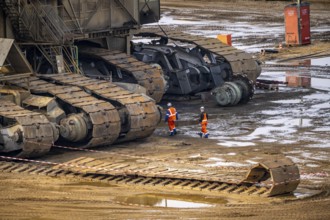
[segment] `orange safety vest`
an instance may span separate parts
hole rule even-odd
[[[171,107],[167,110],[169,111],[168,120],[169,121],[176,121],[176,109],[173,107]]]
[[[201,131],[203,134],[207,134],[208,133],[207,128],[207,122],[208,124],[207,120],[208,122],[207,118],[207,114],[205,113],[203,113],[203,118],[201,122]]]
[[[206,115],[208,114],[204,113],[203,112],[203,116],[202,123],[206,123],[204,122],[208,123],[206,122],[208,121]]]

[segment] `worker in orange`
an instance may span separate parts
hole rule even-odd
[[[208,119],[208,115],[205,111],[204,107],[202,107],[204,106],[200,107],[201,114],[200,115],[199,122],[201,125],[201,132],[199,134],[201,138],[204,137],[204,138],[208,138],[209,134],[207,130]]]
[[[178,114],[176,110],[172,105],[173,104],[169,103],[167,104],[168,108],[166,112],[165,118],[165,122],[169,123],[168,124],[169,129],[170,133],[169,136],[173,136],[177,134],[175,123],[177,119],[178,121]]]

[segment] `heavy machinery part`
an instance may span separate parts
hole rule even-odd
[[[226,97],[229,97],[228,101],[230,102],[225,105],[236,105],[239,101],[241,97],[241,93],[238,87],[234,84],[230,84],[229,82],[225,82],[221,87],[226,93]],[[218,92],[217,95],[219,95]],[[217,100],[219,99],[218,97]],[[214,93],[213,91],[212,93]]]
[[[216,102],[221,106],[227,106],[231,103],[232,97],[230,93],[230,91],[226,90],[227,89],[220,87],[218,87],[213,90],[212,90],[211,94],[215,96]]]
[[[23,108],[9,101],[0,100],[0,117],[1,121],[0,134],[0,145],[2,152],[9,152],[17,150],[21,150],[17,155],[17,157],[35,157],[43,155],[47,153],[50,149],[52,145],[56,140],[56,129],[48,120],[45,116],[39,113],[30,111]]]
[[[99,78],[110,78],[114,81],[124,82],[129,80],[122,76],[125,71],[125,73],[132,76],[137,83],[147,89],[147,95],[154,99],[156,102],[160,102],[165,91],[164,79],[159,69],[146,64],[122,52],[113,50],[109,50],[101,48],[83,48],[79,50],[80,56],[80,61],[83,63],[90,59],[92,63],[93,62],[98,64],[93,66],[98,69],[93,71],[83,67],[87,65],[82,65],[84,73],[88,76]],[[95,75],[98,71],[100,74]]]
[[[220,106],[231,106],[240,103],[244,104],[251,100],[254,93],[254,89],[253,82],[243,75],[234,75],[231,82],[226,82],[222,85],[213,89],[211,93],[215,98],[217,102]]]
[[[68,170],[72,172],[82,172],[88,175],[95,175],[99,177],[99,175],[127,176],[137,178],[146,178],[153,182],[155,182],[166,179],[169,183],[176,182],[179,184],[173,184],[179,187],[191,189],[194,185],[203,185],[204,188],[212,188],[212,190],[218,191],[244,193],[266,196],[272,196],[291,193],[296,189],[299,183],[300,179],[298,167],[293,162],[286,158],[263,162],[259,165],[251,168],[248,172],[247,177],[242,181],[236,181],[221,180],[221,175],[215,172],[214,173],[206,172],[197,172],[184,169],[177,170],[163,167],[145,166],[135,167],[129,164],[113,164],[106,161],[88,157],[81,157],[53,167],[55,169],[59,169]],[[270,176],[272,181],[268,181]]]
[[[114,82],[112,82],[116,85],[120,87],[133,93],[143,94],[147,94],[147,90],[143,87],[137,84],[130,83]]]
[[[161,74],[164,86],[164,93],[168,90],[169,86],[167,82],[168,80],[168,78],[165,74],[164,76],[164,72],[161,66],[157,63],[152,63],[149,65],[159,70]]]
[[[87,137],[88,133],[88,127],[87,120],[83,114],[73,114],[75,115],[70,115],[60,121],[60,133],[63,138],[72,142],[77,142],[82,141]]]
[[[245,104],[246,103],[252,99],[254,92],[254,83],[245,76],[243,75],[235,75],[232,77],[232,81],[239,86],[240,89],[242,93],[242,96],[240,102],[241,103]]]
[[[71,146],[85,148],[111,144],[116,141],[124,141],[147,137],[152,134],[160,119],[160,114],[158,109],[153,100],[147,96],[131,93],[109,82],[92,79],[76,74],[68,73],[49,76],[43,76],[50,81],[60,83],[61,79],[69,86],[62,86],[42,80],[36,77],[31,77],[28,84],[25,79],[7,79],[6,82],[12,85],[16,85],[27,90],[29,89],[35,94],[43,96],[31,96],[23,101],[24,108],[37,111],[48,117],[52,122],[56,123],[60,130],[61,136],[59,141],[64,141]],[[79,85],[81,88],[73,86]],[[68,115],[69,119],[64,119]],[[18,94],[12,94],[16,97]]]
[[[49,121],[50,121],[58,125],[62,119],[63,119],[67,116],[66,115],[64,111],[59,105],[56,101],[54,97],[40,96],[32,95],[28,95],[30,96],[23,100],[22,105],[23,107],[31,109],[31,107],[35,108],[39,112],[43,112],[41,113],[45,114]]]
[[[238,80],[237,80],[230,82],[226,82],[222,85],[218,87],[217,87],[211,91],[211,94],[214,95],[217,102],[220,106],[229,106],[236,105],[241,102],[245,102],[246,104],[246,100],[249,100],[251,94],[248,89],[248,83],[247,85],[244,81]]]
[[[118,108],[122,108],[126,109],[125,124],[122,120],[122,128],[126,127],[121,133],[121,137],[116,141],[119,142],[148,137],[153,133],[159,121],[160,115],[154,100],[142,94],[135,94],[121,88],[107,81],[94,79],[71,73],[66,73],[64,74],[58,74],[40,75],[41,78],[53,81],[66,86],[77,86],[99,98],[110,102]]]
[[[230,64],[232,73],[234,74],[246,74],[249,79],[255,82],[257,78],[261,72],[261,68],[257,61],[249,54],[243,51],[227,45],[222,43],[218,40],[213,38],[207,38],[200,36],[186,34],[182,32],[176,31],[166,31],[166,35],[160,30],[156,30],[159,32],[148,32],[144,31],[135,36],[150,37],[154,38],[156,37],[160,37],[164,39],[169,39],[180,42],[185,43],[193,44],[202,49],[210,52],[226,60]]]
[[[273,196],[281,194],[291,193],[297,188],[300,182],[300,177],[299,170],[296,164],[294,164],[290,159],[284,158],[285,159],[280,159],[272,161],[264,161],[260,163],[251,169],[242,183],[249,183],[256,184],[265,181],[270,178],[271,178],[272,185],[268,193],[269,196]]]
[[[242,97],[242,92],[237,84],[232,82],[225,82],[223,86],[226,88],[227,88],[231,91],[233,96],[232,100],[231,105],[237,105],[241,99]]]
[[[6,86],[2,86],[0,89],[0,97],[1,95],[3,100],[3,96],[7,96],[7,100],[9,100],[13,102],[18,105],[20,105],[22,101],[23,100],[28,96],[31,94],[28,91],[20,89],[21,88],[13,88]],[[2,79],[0,76],[0,80]]]
[[[67,86],[61,86],[55,85],[35,77],[31,78],[30,88],[33,93],[49,93],[55,96],[55,97],[87,114],[91,119],[94,128],[92,133],[93,138],[91,139],[89,144],[80,144],[81,147],[91,147],[99,145],[111,144],[115,141],[119,142],[148,137],[152,134],[159,121],[160,115],[159,111],[153,100],[146,96],[132,93],[104,80],[98,80],[71,73],[60,74],[40,75],[44,79],[62,84]],[[15,81],[10,83],[24,87],[23,81]]]
[[[100,38],[106,36],[115,36],[123,38],[129,35],[130,30],[138,28],[143,24],[159,21],[160,14],[160,0],[147,1],[143,0],[110,0],[104,1],[66,0],[59,1],[19,0],[1,0],[0,7],[7,16],[12,25],[13,31],[16,38],[24,41],[28,40],[36,42],[47,42],[56,45],[71,42],[78,39],[95,38]],[[121,46],[122,41],[116,39],[112,44],[117,44],[117,48]]]
[[[130,166],[129,164],[117,163],[112,163],[107,161],[90,158],[82,157],[63,163],[57,163],[45,161],[38,161],[19,159],[22,163],[4,161],[0,161],[0,172],[12,172],[43,175],[55,177],[62,177],[77,178],[80,180],[84,180],[108,184],[147,187],[157,187],[158,190],[186,190],[194,193],[198,193],[216,196],[233,196],[233,198],[240,198],[245,195],[256,196],[259,200],[263,197],[270,197],[269,190],[271,186],[260,186],[260,184],[242,183],[238,184],[234,182],[222,181],[219,178],[211,181],[207,172],[200,173],[183,169],[177,170],[172,170],[162,167],[148,166],[150,167]],[[322,191],[310,191],[310,196],[318,195]],[[298,199],[296,197],[284,197],[285,201]],[[11,160],[16,158],[0,156],[0,159]],[[213,178],[218,174],[212,173]],[[280,193],[271,196],[281,195]]]
[[[146,45],[143,43],[136,44],[134,47],[134,55],[140,60],[147,62],[156,59],[166,71],[177,74],[176,79],[173,79],[174,84],[170,85],[169,92],[174,87],[186,87],[192,92],[195,89],[190,89],[192,84],[194,84],[193,80],[189,79],[191,75],[196,75],[198,84],[195,90],[199,87],[204,87],[208,85],[210,89],[223,85],[224,81],[232,81],[239,76],[240,82],[237,83],[243,92],[242,96],[241,103],[246,103],[252,98],[254,91],[254,83],[261,72],[261,68],[258,62],[249,54],[230,46],[224,44],[215,39],[189,35],[178,31],[167,31],[166,34],[157,30],[159,32],[145,32],[136,34],[137,37],[160,38],[159,40],[153,40],[151,44]],[[191,74],[190,69],[194,68],[196,71],[196,65],[198,68],[197,74]],[[182,82],[191,83],[190,88],[186,85],[181,85]],[[175,46],[170,46],[169,40],[172,40]],[[174,71],[173,66],[182,71]],[[224,100],[228,99],[227,95],[224,93]],[[210,71],[201,71],[206,68]],[[185,92],[190,91],[186,89],[183,89]],[[196,64],[193,68],[191,64]],[[200,83],[205,81],[209,83]],[[188,74],[183,71],[187,70]],[[248,84],[243,86],[243,83]],[[203,81],[203,74],[205,79]],[[192,79],[196,78],[192,76]],[[230,103],[233,101],[227,101]]]
[[[133,55],[142,61],[150,64],[157,63],[162,67],[164,74],[167,78],[167,82],[169,85],[167,92],[169,94],[179,94],[181,95],[192,94],[211,89],[222,84],[229,75],[228,73],[230,68],[229,64],[218,59],[214,55],[208,51],[195,47],[191,49],[176,45],[175,46],[167,45],[167,41],[161,39],[158,41],[153,41],[152,45],[141,43],[133,44]],[[207,58],[210,62],[205,62]]]
[[[88,133],[84,139],[84,141],[72,142],[65,142],[69,145],[84,148],[93,147],[111,144],[119,137],[121,127],[119,114],[115,107],[108,102],[95,98],[78,87],[70,86],[61,86],[53,84],[35,77],[31,77],[30,82],[30,91],[35,94],[47,94],[55,97],[57,102],[62,103],[62,107],[66,114],[70,116],[70,113],[80,113],[85,115],[88,119],[89,128]],[[24,80],[16,80],[14,81],[10,81],[11,84],[25,88]]]

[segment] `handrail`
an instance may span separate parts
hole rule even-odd
[[[22,22],[26,27],[34,39],[38,41],[53,42],[58,44],[62,44],[71,38],[72,34],[71,30],[67,27],[65,23],[60,16],[59,17],[52,6],[50,6],[41,4],[40,1],[31,1],[30,4],[24,4],[21,0],[19,8],[23,8],[22,9],[19,14]]]

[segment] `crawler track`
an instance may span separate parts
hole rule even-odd
[[[31,77],[30,82],[30,86],[31,92],[38,94],[42,94],[46,93],[50,94],[54,96],[58,99],[70,106],[76,108],[79,113],[82,113],[87,115],[92,123],[91,132],[91,138],[84,143],[79,144],[79,147],[93,147],[101,145],[111,144],[118,138],[120,131],[120,120],[118,112],[114,106],[107,102],[96,98],[87,93],[78,87],[66,86],[62,86],[56,85],[40,79],[36,77]],[[10,83],[17,85],[24,88],[25,86],[24,80],[17,80]]]
[[[125,141],[148,137],[152,134],[160,119],[160,112],[152,99],[142,95],[133,93],[119,87],[107,81],[94,79],[71,73],[65,73],[63,74],[41,75],[39,76],[45,79],[67,86],[76,86],[94,95],[94,96],[111,103],[116,106],[120,105],[125,107],[128,115],[126,125],[125,136],[117,140],[120,141]]]
[[[264,168],[260,165],[251,169],[246,179],[240,182],[230,181],[223,181],[223,174],[188,170],[184,169],[177,170],[156,166],[147,166],[143,165],[133,166],[129,164],[121,163],[114,163],[89,157],[82,157],[74,159],[65,163],[57,163],[41,161],[27,160],[0,156],[1,159],[12,159],[27,162],[29,163],[0,162],[0,170],[8,172],[23,172],[39,174],[44,174],[54,176],[71,176],[109,183],[122,184],[129,184],[145,186],[154,186],[175,188],[179,189],[194,190],[215,193],[223,193],[248,194],[258,195],[267,197],[291,192],[296,189],[297,173],[289,173],[293,171],[296,172],[296,167],[289,164],[283,164],[286,160],[275,161],[270,163],[269,169],[272,176],[272,182],[267,184],[261,183],[256,184],[254,178],[260,175],[265,179],[265,173],[261,172]],[[290,177],[285,176],[287,171]],[[285,168],[284,172],[281,168]]]
[[[161,73],[158,69],[139,61],[133,57],[119,51],[109,50],[101,48],[90,48],[86,49],[81,49],[80,52],[81,54],[89,56],[98,58],[128,73],[132,74],[135,79],[136,79],[138,84],[146,88],[147,90],[147,95],[153,98],[156,102],[160,102],[165,91],[164,80]]]
[[[34,112],[26,110],[15,104],[9,101],[1,100],[0,111],[0,117],[2,118],[14,120],[16,124],[21,126],[22,130],[19,128],[15,131],[18,139],[20,139],[22,148],[17,157],[35,157],[43,155],[47,153],[50,149],[54,141],[55,136],[53,132],[53,128],[51,124],[45,116],[39,113]]]
[[[92,79],[77,74],[68,73],[64,74],[60,74],[44,76],[48,81],[35,77],[30,78],[30,88],[33,94],[43,94],[47,93],[52,95],[63,102],[77,109],[87,115],[92,123],[91,139],[85,143],[81,143],[78,147],[92,147],[111,144],[116,141],[125,141],[147,137],[152,134],[159,120],[160,114],[154,102],[147,97],[129,92],[117,86],[105,81]],[[10,81],[10,83],[24,88],[27,86],[23,80]],[[120,118],[117,107],[123,109],[125,117]],[[58,84],[51,83],[47,81],[57,82]],[[60,83],[63,85],[58,85]]]
[[[209,175],[201,174],[200,178],[198,179],[191,177],[186,173],[189,171],[173,171],[166,173],[164,169],[152,167],[146,168],[143,170],[135,171],[126,164],[113,164],[101,161],[91,158],[79,158],[67,163],[54,163],[39,161],[41,164],[9,162],[0,161],[0,171],[5,172],[10,172],[34,174],[61,177],[69,177],[112,184],[122,184],[146,187],[148,186],[182,190],[197,191],[204,193],[218,194],[227,193],[263,196],[268,196],[269,188],[265,186],[258,186],[250,184],[241,184],[225,182],[222,182],[218,180],[211,180]],[[169,173],[172,177],[167,177]]]

